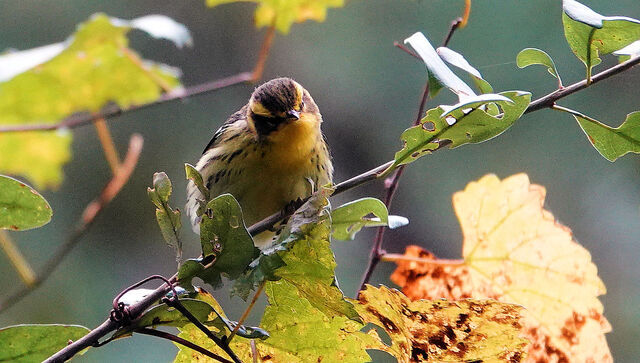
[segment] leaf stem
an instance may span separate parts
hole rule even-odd
[[[207,356],[220,362],[227,363],[233,363],[233,362],[218,355],[196,344],[191,342],[172,334],[165,332],[147,328],[142,328],[134,331],[137,333],[153,336],[169,340],[187,347]]]
[[[227,340],[227,342],[231,342],[240,327],[245,321],[253,308],[264,288],[266,281],[263,281],[258,287],[248,307],[246,308]]]
[[[114,142],[109,129],[104,118],[100,118],[94,122],[94,126],[96,130],[105,155],[105,157],[111,169],[113,175],[115,175],[120,167],[120,160],[117,152],[115,146]]]
[[[18,273],[23,282],[30,288],[33,287],[37,279],[35,273],[27,261],[19,250],[10,236],[5,230],[0,229],[0,246],[4,251],[10,261]]]
[[[558,105],[555,104],[550,107],[551,109],[571,114],[588,120],[595,123],[599,123],[598,121],[586,115],[574,110]]]
[[[592,80],[592,66],[593,68],[592,62],[591,51],[593,40],[593,38],[596,28],[592,28],[589,34],[587,45],[586,66],[586,83],[587,85],[591,84]]]

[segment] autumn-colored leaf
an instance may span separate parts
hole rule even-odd
[[[293,23],[300,23],[309,20],[314,20],[320,22],[325,20],[328,8],[336,8],[344,6],[344,0],[242,0],[206,0],[207,6],[214,7],[223,4],[244,1],[254,2],[258,4],[255,14],[255,22],[257,27],[269,26],[273,25],[282,33],[287,35]]]
[[[0,56],[0,65],[12,68],[0,72],[0,125],[9,125],[55,123],[76,112],[96,112],[110,102],[114,102],[123,107],[151,101],[158,98],[164,88],[171,89],[179,84],[176,71],[164,65],[143,60],[128,47],[127,33],[134,28],[142,29],[154,36],[164,37],[171,32],[167,23],[170,19],[160,16],[143,17],[129,21],[109,17],[103,14],[96,14],[86,22],[79,25],[77,31],[65,42],[21,52],[15,52]],[[62,167],[70,158],[71,133],[67,131],[50,131],[46,132],[17,132],[0,134],[0,171],[10,174],[27,176],[38,188],[55,187],[62,181]],[[172,38],[178,45],[189,42],[188,32],[174,23],[174,30],[182,35]],[[161,27],[166,31],[160,35],[155,27]],[[22,64],[33,65],[28,69],[20,68]],[[47,54],[37,55],[43,48]],[[8,58],[16,58],[11,62],[7,62]]]
[[[425,300],[412,301],[399,291],[382,286],[378,288],[368,285],[360,294],[357,309],[366,323],[372,323],[382,327],[391,338],[391,346],[386,346],[384,350],[395,356],[399,362],[503,362],[515,363],[522,361],[528,341],[520,336],[521,326],[519,322],[523,308],[517,305],[503,303],[491,300],[433,301]]]
[[[418,247],[408,247],[405,257],[397,262],[398,266],[391,279],[403,288],[404,292],[413,299],[421,298],[432,299],[494,298],[500,301],[519,304],[527,309],[522,330],[532,342],[528,354],[527,362],[554,362],[561,361],[590,362],[611,362],[612,358],[604,334],[610,330],[610,325],[602,314],[604,308],[597,297],[605,292],[604,285],[597,275],[597,268],[591,261],[589,252],[572,239],[571,231],[557,222],[551,213],[543,209],[545,190],[542,186],[530,184],[526,174],[517,174],[501,181],[494,175],[488,175],[476,182],[470,183],[465,190],[454,195],[454,208],[462,226],[464,238],[463,247],[464,262],[459,263],[443,261],[428,262],[434,258]]]

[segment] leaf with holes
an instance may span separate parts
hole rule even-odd
[[[597,13],[588,7],[574,0],[563,0],[563,20],[565,37],[573,52],[587,67],[587,73],[590,77],[592,68],[601,62],[600,56],[612,53],[640,39],[640,20],[621,16],[604,16]]]
[[[627,115],[626,119],[619,127],[614,128],[590,118],[573,115],[588,138],[591,143],[598,152],[609,161],[614,161],[620,157],[630,152],[636,153],[640,153],[640,112],[634,112]]]
[[[383,202],[374,198],[364,198],[350,202],[332,210],[331,214],[332,228],[332,237],[341,240],[354,240],[356,233],[365,227],[387,226],[392,229],[400,227],[408,224],[408,219],[398,216],[389,216],[387,209]]]
[[[329,8],[338,8],[344,6],[344,0],[206,0],[207,6],[214,7],[222,4],[246,1],[254,2],[258,4],[255,14],[255,23],[257,27],[269,26],[274,25],[277,30],[286,35],[294,23],[300,23],[309,20],[314,20],[322,23],[325,19]]]
[[[257,250],[254,245],[253,240],[244,223],[241,207],[231,194],[223,194],[210,201],[207,205],[200,226],[200,236],[202,251],[205,260],[208,260],[207,266],[203,265],[203,260],[187,260],[180,269],[179,274],[180,281],[187,284],[194,275],[200,277],[206,282],[217,288],[221,286],[223,274],[232,280],[239,277],[257,255]]]
[[[54,123],[77,112],[96,112],[112,101],[122,107],[149,102],[157,99],[164,89],[171,90],[179,86],[178,71],[162,64],[150,62],[142,59],[128,47],[127,33],[137,27],[155,36],[170,37],[172,33],[166,23],[157,26],[158,18],[173,21],[165,17],[155,16],[156,21],[147,17],[127,21],[110,17],[103,14],[97,14],[79,26],[77,30],[67,41],[27,51],[10,53],[0,56],[0,76],[4,78],[0,86],[0,125],[21,125],[47,123]],[[38,187],[56,187],[62,180],[62,167],[70,158],[71,133],[67,131],[0,133],[0,170],[7,173],[26,176]],[[188,38],[188,32],[182,27],[181,35],[176,35],[175,40]]]
[[[21,230],[25,230],[42,226],[50,221],[52,216],[52,209],[46,200],[35,190],[22,182],[6,176],[0,175],[0,229]]]
[[[497,302],[492,300],[436,301],[421,300],[411,301],[399,291],[382,286],[378,288],[368,285],[360,294],[357,308],[365,323],[372,323],[384,329],[391,339],[391,346],[385,345],[383,350],[391,354],[400,362],[502,362],[509,363],[522,361],[529,343],[526,339],[520,336],[520,318],[524,309],[519,305]]]
[[[454,148],[469,143],[477,143],[485,141],[497,136],[505,131],[519,119],[529,105],[531,98],[531,93],[519,91],[508,91],[496,95],[486,94],[469,98],[457,105],[451,106],[442,106],[429,110],[418,126],[411,127],[403,132],[401,138],[404,142],[404,148],[395,154],[394,166],[403,165],[414,161],[424,155],[444,147]],[[487,112],[482,108],[484,104],[500,106],[502,112],[494,115],[490,113],[492,109],[487,107]]]
[[[411,299],[445,299],[488,298],[521,305],[527,310],[523,315],[521,332],[531,341],[526,362],[551,361],[584,362],[612,362],[605,335],[611,328],[603,314],[603,307],[597,296],[605,293],[605,286],[598,276],[589,252],[573,240],[569,229],[555,221],[554,216],[543,207],[546,192],[542,186],[530,184],[526,174],[517,174],[501,181],[494,175],[488,175],[468,185],[464,191],[456,193],[453,198],[454,209],[463,229],[463,261],[437,260],[419,247],[407,248],[406,260],[400,260],[392,278]]]
[[[44,361],[48,357],[52,355],[68,345],[69,341],[75,341],[86,335],[90,330],[85,327],[74,325],[48,324],[27,324],[7,327],[0,329],[0,362],[27,363]]]

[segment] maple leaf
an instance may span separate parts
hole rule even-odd
[[[437,260],[434,256],[416,246],[408,247],[403,259],[397,261],[398,267],[390,279],[402,287],[403,292],[412,298],[438,299],[493,298],[500,301],[520,304],[527,309],[522,330],[532,343],[528,353],[527,362],[555,362],[559,361],[594,362],[611,362],[612,358],[604,334],[612,329],[603,315],[603,307],[597,297],[605,292],[605,286],[597,275],[596,266],[592,263],[589,252],[572,239],[571,230],[555,221],[551,213],[543,209],[546,190],[541,186],[530,184],[526,174],[517,174],[501,181],[494,175],[488,175],[468,185],[464,191],[454,194],[453,201],[464,234],[463,251],[464,261],[457,263]]]
[[[269,26],[273,25],[282,33],[287,35],[293,23],[300,23],[309,20],[314,20],[320,22],[325,20],[328,8],[333,7],[344,7],[344,0],[242,0],[206,0],[207,6],[214,7],[223,4],[244,1],[256,2],[258,5],[255,12],[255,22],[257,27]]]

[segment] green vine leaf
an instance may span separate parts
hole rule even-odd
[[[0,59],[0,125],[13,125],[55,123],[77,112],[97,112],[111,101],[122,107],[149,102],[158,98],[165,88],[174,89],[179,86],[178,72],[168,66],[143,60],[128,47],[127,33],[134,28],[139,28],[155,36],[169,38],[182,44],[188,43],[190,39],[185,27],[167,25],[173,20],[159,16],[144,17],[128,21],[97,14],[86,22],[79,25],[77,30],[67,41],[29,50],[4,54]],[[67,131],[4,133],[0,135],[0,171],[11,174],[25,176],[39,188],[53,188],[59,185],[63,178],[62,167],[70,158],[71,133]]]
[[[367,334],[359,332],[364,326],[360,323],[343,316],[329,317],[313,305],[309,300],[300,297],[298,288],[286,280],[282,279],[274,282],[268,282],[265,291],[269,298],[269,304],[264,313],[260,327],[269,332],[269,337],[262,340],[254,340],[256,360],[260,362],[281,362],[302,363],[318,361],[356,363],[371,361],[366,349],[381,349],[385,347],[374,332]],[[226,358],[225,353],[192,324],[178,329],[182,332],[178,335]],[[254,362],[250,340],[239,336],[230,343],[231,348],[243,362]],[[180,351],[173,362],[184,363],[207,358],[185,347],[179,346]]]
[[[547,67],[547,71],[553,76],[558,79],[559,87],[562,87],[562,82],[560,77],[558,73],[554,62],[552,58],[545,52],[539,49],[535,48],[526,48],[519,52],[516,58],[516,63],[519,68],[524,68],[536,64],[542,65]]]
[[[497,95],[501,97],[505,97],[508,101],[501,99],[494,102],[494,95],[488,94],[477,96],[455,106],[442,106],[429,110],[418,126],[412,127],[404,131],[401,138],[404,142],[404,148],[395,154],[394,166],[411,163],[422,156],[444,147],[454,148],[469,143],[479,143],[500,135],[518,120],[527,108],[531,100],[531,93],[519,91],[507,91]],[[486,112],[482,106],[488,103],[498,105],[503,111],[498,114],[491,114],[492,108],[488,107]]]
[[[619,16],[604,16],[597,13],[588,7],[574,0],[563,0],[563,20],[565,37],[574,54],[584,63],[587,69],[588,80],[590,77],[592,68],[601,62],[600,56],[612,53],[640,39],[640,20]]]
[[[223,274],[232,279],[238,278],[254,259],[257,253],[253,240],[245,226],[241,208],[236,199],[230,194],[223,194],[208,202],[200,226],[200,235],[202,251],[204,259],[190,259],[181,266],[178,276],[181,282],[186,283],[194,276],[200,277],[206,282],[217,288],[221,286]]]
[[[7,327],[0,329],[0,362],[25,363],[39,362],[44,360],[63,348],[68,345],[69,341],[75,341],[87,334],[90,330],[85,327],[74,325],[48,324],[27,324]]]
[[[322,23],[326,18],[328,8],[338,8],[344,6],[344,0],[206,0],[206,6],[213,7],[223,4],[245,1],[257,3],[258,6],[255,12],[255,23],[258,28],[265,26],[269,26],[274,25],[277,30],[284,34],[288,33],[293,23],[300,23],[309,20],[314,20]]]
[[[613,162],[620,157],[630,152],[636,153],[640,153],[640,111],[628,114],[624,122],[619,127],[614,128],[588,117],[581,117],[577,115],[573,115],[595,149],[604,157],[608,160]]]
[[[364,227],[368,227],[387,226],[392,229],[406,225],[409,223],[408,219],[399,216],[389,215],[386,207],[383,202],[375,198],[363,198],[345,204],[331,211],[332,231],[332,237],[341,240],[353,240],[356,234]]]
[[[6,176],[0,175],[0,229],[21,230],[25,230],[42,226],[50,221],[52,216],[52,209],[46,200],[35,190],[22,182]]]

